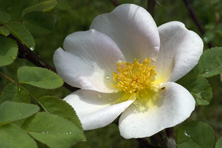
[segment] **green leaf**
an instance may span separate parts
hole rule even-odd
[[[45,36],[52,32],[55,28],[55,21],[54,17],[50,14],[39,12],[33,12],[28,14],[23,17],[23,23],[30,31],[33,35],[34,37],[38,37]]]
[[[193,141],[187,141],[189,142],[185,142],[181,144],[179,144],[178,143],[177,148],[203,148],[203,147],[198,145],[198,144]]]
[[[40,102],[42,107],[45,111],[62,117],[70,121],[75,124],[78,128],[82,129],[82,127],[80,121],[75,112],[73,108],[66,102],[58,98],[50,96],[46,96],[39,98],[39,102]]]
[[[50,147],[57,148],[68,148],[72,146],[78,142],[84,140],[85,138],[83,132],[75,125],[71,122],[59,116],[43,112],[45,113],[39,113],[34,116],[30,118],[23,124],[23,128],[33,137],[40,142],[45,144]]]
[[[7,36],[10,34],[9,30],[6,28],[2,26],[0,26],[0,35]]]
[[[210,77],[215,75],[220,74],[222,73],[222,47],[215,47],[217,48],[212,48],[204,52],[200,59],[198,65],[193,69],[199,73],[204,77]]]
[[[222,148],[222,137],[217,140],[215,148]]]
[[[212,98],[212,90],[211,86],[205,78],[199,75],[197,75],[192,71],[178,81],[176,82],[178,83],[185,87],[192,94],[196,101],[196,105],[208,105],[210,102]]]
[[[21,102],[30,103],[31,99],[30,101],[30,97],[29,95],[23,87],[16,85],[16,83],[11,83],[5,87],[1,94],[0,99],[0,104],[5,101]]]
[[[8,124],[8,123],[12,122],[29,117],[38,112],[39,111],[39,107],[37,105],[22,103],[6,101],[0,105],[0,125]]]
[[[0,127],[0,147],[3,148],[37,148],[37,145],[35,141],[27,134],[20,128],[15,125],[12,125],[8,124],[10,125],[5,125]]]
[[[33,37],[29,31],[28,31],[24,25],[18,22],[11,22],[7,24],[6,25],[6,26],[12,35],[15,36],[15,37],[29,48],[34,48],[35,46],[35,42]]]
[[[24,16],[29,13],[32,12],[37,11],[42,12],[46,12],[51,10],[56,6],[57,2],[56,0],[46,0],[48,1],[41,2],[37,4],[36,4],[24,9],[22,13],[22,16]]]
[[[16,58],[18,53],[18,48],[17,43],[13,40],[5,37],[1,37],[0,35],[0,66],[3,66],[11,64]]]
[[[0,25],[3,24],[5,24],[9,22],[11,18],[9,14],[8,13],[4,11],[0,11]]]
[[[59,87],[63,85],[63,80],[55,73],[47,69],[42,68],[38,67],[34,67],[24,66],[18,69],[17,74],[19,82],[20,83],[28,84],[34,86],[41,88],[48,89],[54,89]]]
[[[11,20],[15,21],[16,19],[17,21],[21,20],[22,15],[22,11],[27,7],[32,5],[38,2],[40,0],[0,0],[1,5],[0,6],[0,10],[7,12],[11,16]]]
[[[176,141],[178,145],[178,148],[194,148],[192,147],[199,148],[213,148],[215,139],[213,129],[208,124],[201,122],[192,122],[184,124],[177,129],[176,134]]]

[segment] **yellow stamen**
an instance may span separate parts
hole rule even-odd
[[[130,63],[126,62],[127,63],[122,62],[118,62],[117,64],[117,68],[118,72],[113,72],[113,79],[116,84],[112,84],[112,86],[122,91],[124,91],[130,93],[130,94],[139,92],[140,91],[147,88],[153,89],[156,86],[153,86],[153,82],[155,81],[155,77],[157,73],[155,69],[157,67],[150,65],[150,57],[148,60],[147,58],[142,62],[144,63],[139,63],[139,60],[137,59],[134,60],[134,63]]]

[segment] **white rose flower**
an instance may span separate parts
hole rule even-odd
[[[157,27],[151,15],[143,8],[133,4],[124,4],[117,7],[110,13],[100,15],[95,18],[92,23],[89,31],[76,32],[67,36],[64,42],[64,51],[61,47],[55,51],[54,58],[54,64],[59,75],[70,85],[81,89],[72,93],[64,98],[75,110],[82,124],[84,130],[89,130],[103,127],[111,123],[120,115],[119,124],[120,133],[125,139],[134,138],[149,137],[166,128],[172,127],[182,122],[189,117],[195,107],[195,101],[191,94],[182,86],[174,82],[189,72],[197,63],[203,51],[203,43],[200,37],[192,31],[186,29],[183,23],[179,22],[170,22]]]

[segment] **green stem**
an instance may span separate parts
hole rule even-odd
[[[1,72],[0,73],[1,75],[12,82],[16,82],[15,81],[5,74]]]
[[[29,91],[23,87],[22,86],[18,86],[21,87],[25,92],[26,90],[26,93],[28,93],[33,101],[40,105],[42,107],[41,103],[40,103],[36,97]],[[0,73],[0,74],[12,82],[17,84],[18,85],[19,85],[17,82],[5,74],[1,72]]]
[[[190,0],[183,0],[185,5],[189,12],[192,19],[196,25],[197,27],[200,31],[203,36],[205,33],[205,29],[203,25],[202,25],[198,19],[194,10],[192,7],[192,6],[189,1]],[[208,44],[209,49],[210,48],[212,47],[212,43],[210,41]]]
[[[28,93],[33,101],[37,104],[39,104],[39,105],[42,110],[46,110],[43,108],[43,106],[35,96],[29,91],[25,88],[21,86],[20,87],[25,91],[27,92],[25,93]]]

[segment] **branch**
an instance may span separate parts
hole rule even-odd
[[[166,134],[169,139],[170,137],[173,138],[174,136],[174,129],[172,128],[167,128],[166,130]]]
[[[158,142],[161,146],[161,148],[166,148],[165,144],[161,137],[160,138],[160,133],[157,133],[155,136]]]
[[[117,7],[119,4],[118,0],[109,0],[111,1],[113,5]]]
[[[156,0],[148,0],[147,3],[147,11],[153,16],[154,15],[154,11],[156,3]]]
[[[52,71],[56,73],[56,70],[52,67],[46,63],[37,55],[24,45],[19,41],[12,35],[10,33],[9,37],[17,41],[18,46],[19,50],[19,52],[18,57],[20,58],[24,58],[26,59],[35,65],[39,67],[45,68]],[[71,91],[75,91],[79,89],[80,88],[77,88],[73,87],[68,84],[64,82],[64,85],[62,85]]]
[[[205,33],[205,30],[203,26],[198,19],[189,1],[187,0],[183,0],[185,4],[185,5],[189,12],[191,17],[198,28],[202,35],[206,34]],[[210,41],[208,44],[209,49],[210,48],[212,47],[212,43]]]

